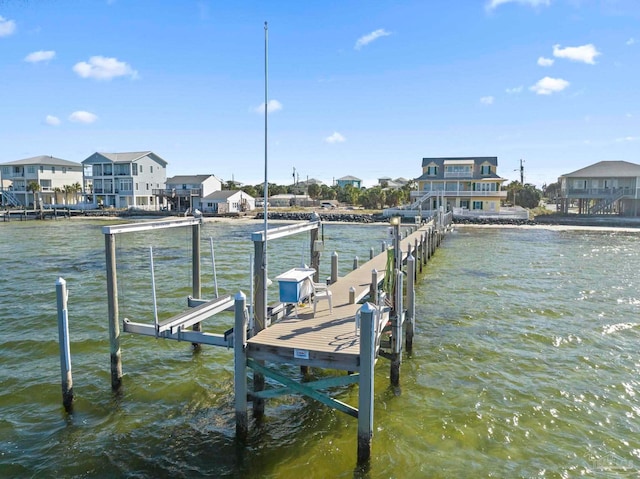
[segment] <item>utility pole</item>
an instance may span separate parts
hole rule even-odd
[[[520,179],[521,185],[524,185],[524,168],[523,164],[524,162],[521,158],[520,160]]]

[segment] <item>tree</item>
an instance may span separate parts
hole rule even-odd
[[[78,203],[78,196],[80,192],[81,194],[82,188],[79,182],[77,182],[72,185],[71,186],[72,189],[75,197],[74,203]]]
[[[556,198],[560,195],[561,187],[560,182],[556,182],[548,185],[543,185],[542,189],[544,197],[551,199],[555,199]]]
[[[310,198],[314,200],[318,198],[321,192],[321,189],[319,185],[315,183],[311,183],[313,184],[308,185],[308,194]]]
[[[26,189],[33,194],[33,204],[35,209],[39,208],[38,207],[38,199],[37,194],[41,189],[40,185],[38,182],[34,181],[29,181],[29,182]]]
[[[518,205],[529,209],[538,207],[542,196],[541,192],[533,185],[529,184],[525,184],[518,193],[516,197]]]

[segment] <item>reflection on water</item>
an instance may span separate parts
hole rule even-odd
[[[253,425],[246,446],[235,442],[232,351],[205,347],[195,355],[188,344],[122,335],[124,390],[118,398],[110,393],[108,336],[106,316],[103,221],[48,221],[0,224],[3,292],[0,296],[3,330],[0,340],[0,462],[3,477],[374,477],[630,477],[640,468],[638,327],[640,250],[636,233],[468,228],[446,238],[417,285],[417,329],[412,356],[403,360],[400,391],[389,388],[389,365],[383,358],[377,363],[374,438],[370,471],[356,471],[356,420],[297,395],[268,401],[265,421]],[[137,321],[152,321],[148,246],[154,246],[157,287],[163,314],[172,315],[184,308],[190,289],[190,231],[118,238],[119,275],[122,315]],[[208,238],[213,237],[220,294],[249,291],[250,233],[262,225],[207,223],[203,226],[202,263],[204,296],[214,294]],[[354,257],[367,258],[371,247],[378,251],[388,232],[383,225],[325,225],[321,276],[328,276],[332,251],[339,253],[341,275],[351,269]],[[72,417],[65,417],[61,404],[54,280],[63,275],[69,286],[71,348],[76,400]],[[269,246],[270,278],[308,258],[308,236],[300,235]],[[357,386],[335,389],[336,398],[357,405]],[[234,322],[229,314],[205,325],[207,331],[222,332]]]

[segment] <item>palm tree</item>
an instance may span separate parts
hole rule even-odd
[[[54,203],[57,204],[58,204],[58,196],[60,192],[61,194],[61,190],[59,187],[55,187],[53,191],[54,191]]]
[[[82,188],[79,182],[77,182],[72,185],[71,186],[72,189],[75,197],[74,199],[74,203],[78,204],[78,195],[82,190]]]
[[[33,196],[33,199],[34,209],[37,209],[38,205],[38,201],[37,195],[36,193],[40,191],[41,188],[39,183],[35,181],[29,181],[29,182],[27,186],[27,191],[32,192]]]

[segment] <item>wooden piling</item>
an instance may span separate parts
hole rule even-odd
[[[192,297],[200,299],[201,297],[201,260],[200,239],[201,223],[192,225]],[[192,331],[202,331],[201,323],[199,322],[192,326]],[[191,343],[194,350],[200,350],[200,345],[196,343]]]
[[[406,320],[405,343],[406,348],[409,353],[412,351],[412,346],[415,327],[415,278],[416,262],[414,256],[409,256],[407,259],[407,286],[406,291],[407,315]]]
[[[370,260],[374,258],[374,248],[372,247],[371,246],[370,251],[369,258]]]
[[[358,407],[357,463],[361,465],[369,461],[371,454],[371,445],[373,434],[374,388],[375,342],[375,313],[376,309],[371,303],[366,303],[360,310],[361,317],[360,340],[360,361]]]
[[[338,279],[338,253],[334,251],[331,257],[331,273],[330,278],[331,284],[334,284]]]
[[[105,234],[106,269],[107,279],[108,312],[110,347],[111,379],[112,390],[117,391],[121,388],[122,382],[122,368],[120,344],[119,310],[118,306],[117,287],[116,260],[115,234]]]
[[[242,441],[246,439],[248,432],[247,375],[247,363],[246,350],[247,334],[246,297],[242,292],[238,292],[235,297],[235,303],[234,310],[235,314],[234,333],[234,384],[235,400],[236,422],[236,437]]]
[[[56,282],[59,341],[62,391],[63,405],[67,413],[72,413],[73,393],[73,383],[71,367],[71,361],[68,322],[67,296],[66,281],[60,276]]]
[[[378,300],[378,292],[379,276],[379,272],[374,268],[372,271],[370,290],[370,302],[377,305],[379,301]]]
[[[395,317],[392,326],[392,347],[390,371],[390,379],[392,386],[399,386],[400,378],[400,369],[402,354],[402,335],[404,314],[403,309],[403,275],[402,271],[396,270],[395,273],[396,277],[395,278],[397,287],[396,292],[396,302]]]
[[[359,260],[358,256],[355,256],[353,262],[353,270],[354,270],[358,269],[359,265]]]

